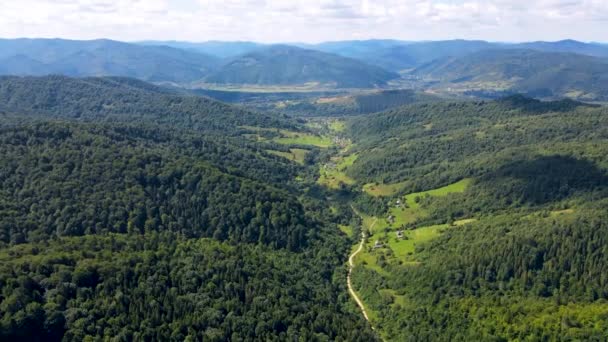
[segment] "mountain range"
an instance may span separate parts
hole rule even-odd
[[[128,43],[106,40],[79,41],[58,39],[0,39],[0,74],[15,75],[38,75],[59,74],[76,77],[99,76],[115,76],[132,77],[151,82],[204,87],[211,85],[216,88],[235,87],[278,87],[303,86],[311,90],[338,88],[408,88],[437,89],[477,96],[482,95],[521,92],[540,97],[571,97],[584,100],[605,100],[608,96],[605,76],[608,72],[608,45],[567,40],[552,42],[502,43],[468,40],[425,41],[415,42],[392,40],[341,41],[312,44],[269,45],[251,42],[226,42],[214,41],[199,43],[172,41],[151,41]],[[480,85],[485,89],[479,93]]]
[[[80,41],[57,39],[18,39],[16,40],[0,40],[0,74],[27,75],[36,75],[59,74],[78,77],[95,76],[118,76],[131,77],[154,82],[162,81],[181,82],[198,80],[206,75],[219,64],[219,58],[191,51],[164,46],[142,46],[109,40]]]
[[[570,53],[558,52],[545,52],[530,50],[508,49],[510,50],[485,50],[461,57],[451,57],[437,60],[426,64],[414,70],[413,74],[425,78],[429,78],[438,82],[434,87],[458,89],[462,91],[506,91],[524,93],[537,97],[557,97],[566,96],[586,100],[608,100],[608,59]]]
[[[400,77],[395,73],[386,71],[379,67],[368,65],[357,60],[327,53],[285,45],[277,45],[255,51],[232,60],[206,78],[206,82],[215,83],[270,85],[289,85],[307,83],[317,83],[321,85],[328,85],[340,88],[372,88],[384,85],[390,80]]]

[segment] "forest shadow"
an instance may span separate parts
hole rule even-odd
[[[590,160],[578,159],[568,156],[554,155],[540,157],[529,160],[519,160],[505,165],[493,172],[484,176],[481,180],[481,184],[498,198],[509,198],[514,202],[533,204],[543,204],[561,200],[576,194],[605,189],[608,184],[608,175]]]
[[[516,94],[500,98],[498,102],[503,105],[513,109],[519,109],[525,112],[537,114],[541,114],[553,112],[569,112],[574,110],[579,107],[595,107],[597,106],[569,99],[564,99],[553,101],[543,101],[536,99],[530,96],[540,96],[540,94],[528,94],[524,95],[520,94]]]

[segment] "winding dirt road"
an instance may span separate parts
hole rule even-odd
[[[365,239],[365,233],[362,229],[361,236],[361,241],[357,250],[350,255],[349,260],[349,269],[347,279],[347,285],[349,292],[360,308],[362,312],[365,319],[371,324],[363,303],[356,293],[352,286],[351,276],[354,268],[354,259],[358,253],[360,253],[363,248]],[[370,227],[369,230],[372,230],[378,220],[376,219]],[[352,207],[353,211],[360,216],[358,212]],[[373,324],[372,329],[374,330]]]

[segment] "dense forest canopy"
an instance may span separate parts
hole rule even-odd
[[[240,126],[289,127],[294,125],[287,119],[248,111],[203,97],[174,94],[170,91],[144,82],[125,78],[70,78],[62,76],[32,77],[23,77],[1,76],[0,81],[0,109],[16,112],[23,115],[50,117],[92,122],[111,122],[118,121],[130,123],[152,123],[175,127],[206,131],[219,131],[223,134],[237,130]]]
[[[257,50],[233,59],[224,65],[205,79],[207,83],[262,85],[300,85],[308,83],[316,83],[321,86],[326,86],[342,88],[372,88],[385,85],[388,81],[399,77],[399,75],[376,66],[368,65],[360,61],[332,54],[285,45],[277,45]]]
[[[250,110],[196,95],[192,91],[160,87],[128,78],[8,77],[0,78],[0,340],[69,341],[110,339],[143,341],[162,340],[256,341],[260,340],[369,341],[380,339],[399,341],[442,340],[603,340],[608,334],[607,228],[608,186],[608,108],[570,100],[545,102],[518,95],[495,100],[443,100],[433,95],[408,90],[298,95],[274,93],[251,95]],[[348,293],[346,260],[363,233],[362,250],[352,270],[352,284],[371,320],[367,323]],[[344,118],[293,118],[282,113],[310,116],[338,115]]]
[[[398,341],[441,340],[461,341],[480,340],[604,340],[608,333],[607,241],[606,210],[608,203],[608,114],[607,108],[570,101],[543,102],[519,96],[494,101],[452,102],[412,105],[353,119],[347,129],[356,146],[357,159],[346,172],[359,183],[395,189],[393,193],[371,200],[368,195],[360,194],[359,209],[381,217],[394,214],[401,226],[387,222],[385,229],[372,235],[389,247],[369,250],[367,259],[355,268],[353,279],[365,302],[378,318],[373,322],[385,338]],[[435,233],[433,238],[423,243],[415,243],[405,255],[398,247],[409,242],[393,238],[398,228],[409,232],[405,240]],[[404,202],[405,209],[390,209],[397,200]],[[453,190],[457,184],[466,184],[459,190]],[[403,196],[422,191],[419,196]]]
[[[557,98],[565,96],[584,100],[607,101],[608,96],[608,60],[604,57],[583,56],[578,53],[563,53],[513,49],[483,50],[466,56],[439,59],[417,67],[412,73],[418,76],[438,82],[430,88],[450,88],[454,91],[460,91],[467,94],[490,94],[494,91],[499,92],[506,90],[513,92],[525,93],[530,96],[550,98]]]
[[[408,180],[422,184],[411,188],[415,191],[441,186],[457,179],[479,174],[498,165],[497,161],[489,164],[488,160],[514,159],[515,155],[528,156],[544,149],[543,154],[564,154],[585,152],[586,144],[596,144],[606,133],[605,118],[607,114],[605,107],[591,106],[569,100],[550,102],[542,102],[519,96],[513,96],[502,100],[482,102],[454,102],[406,106],[369,117],[360,117],[353,120],[350,127],[351,135],[358,140],[357,148],[363,152],[373,150],[375,153],[363,153],[349,171],[354,177],[365,180],[392,183]]]
[[[138,81],[112,78],[73,79],[56,76],[40,78],[5,77],[0,81],[2,112],[0,119],[0,259],[0,340],[75,341],[111,338],[142,341],[167,340],[253,341],[258,340],[374,341],[375,337],[346,295],[342,263],[350,241],[335,228],[341,214],[329,211],[323,197],[308,196],[306,179],[296,180],[313,170],[268,152],[267,148],[285,148],[247,138],[247,134],[258,128],[267,135],[284,128],[305,130],[296,120],[279,116],[254,113],[205,98],[175,94]]]

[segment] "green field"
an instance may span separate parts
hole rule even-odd
[[[309,151],[304,149],[301,149],[293,148],[289,150],[292,152],[287,152],[272,150],[267,150],[267,153],[268,152],[275,155],[280,156],[303,165],[306,156]]]
[[[337,167],[339,171],[346,171],[347,168],[353,165],[353,164],[356,160],[358,156],[357,154],[351,154],[349,155],[341,158]]]
[[[339,229],[345,234],[349,237],[352,237],[353,235],[353,229],[351,226],[347,225],[338,225]]]
[[[435,197],[441,197],[453,193],[464,192],[471,182],[471,179],[464,179],[460,181],[444,187],[422,192],[414,193],[404,196],[405,202],[408,206],[393,204],[389,210],[385,217],[378,218],[361,214],[363,228],[371,233],[366,244],[366,250],[357,257],[357,261],[365,263],[369,267],[379,272],[384,271],[377,264],[375,252],[369,252],[373,246],[376,240],[386,241],[388,247],[398,259],[404,262],[416,262],[411,255],[414,251],[417,244],[423,243],[431,240],[439,236],[442,230],[450,228],[447,224],[424,227],[404,231],[405,238],[402,240],[397,239],[396,232],[401,226],[414,222],[418,219],[426,217],[427,213],[415,200],[418,197],[430,196]],[[474,219],[467,219],[454,222],[454,226],[460,226],[477,221]],[[395,218],[393,224],[387,220],[390,214]]]
[[[471,179],[464,179],[460,181],[441,188],[410,194],[403,197],[402,201],[405,201],[400,206],[392,205],[387,216],[390,215],[394,216],[394,223],[391,225],[396,228],[408,224],[415,222],[415,221],[428,215],[425,209],[419,206],[421,205],[415,199],[420,199],[426,196],[437,197],[442,197],[452,193],[460,193],[464,192],[471,182]]]
[[[307,145],[325,148],[332,146],[332,141],[329,137],[303,132],[298,132],[281,129],[271,128],[265,128],[249,126],[241,126],[239,127],[250,131],[242,135],[243,136],[256,141],[269,141],[269,138],[264,136],[263,132],[273,133],[279,136],[270,140],[273,142],[286,145]]]
[[[398,240],[394,231],[389,234],[388,246],[394,253],[397,258],[404,261],[416,261],[412,258],[417,244],[427,242],[439,236],[443,230],[444,230],[450,227],[447,225],[438,225],[434,226],[424,227],[404,232],[406,239]]]
[[[356,181],[345,174],[346,169],[352,165],[357,158],[357,154],[352,154],[344,157],[340,156],[332,158],[330,163],[320,166],[320,175],[317,183],[332,189],[340,189],[341,184],[352,185],[356,183]]]
[[[372,196],[378,197],[383,196],[391,196],[399,192],[404,186],[407,182],[399,182],[401,183],[387,184],[380,184],[370,183],[363,186],[363,191]]]
[[[465,191],[471,182],[471,179],[464,179],[460,181],[441,188],[436,189],[417,193],[413,193],[405,196],[406,202],[410,208],[415,209],[419,207],[419,205],[416,201],[416,198],[421,198],[425,196],[440,197],[445,196],[451,193],[460,193]]]
[[[340,120],[334,120],[329,123],[329,128],[334,131],[337,132],[343,132],[345,129],[345,122]]]
[[[280,144],[291,145],[309,145],[324,148],[330,147],[332,144],[331,138],[304,133],[291,132],[285,131],[281,131],[282,137],[277,138],[273,139],[273,141]]]

